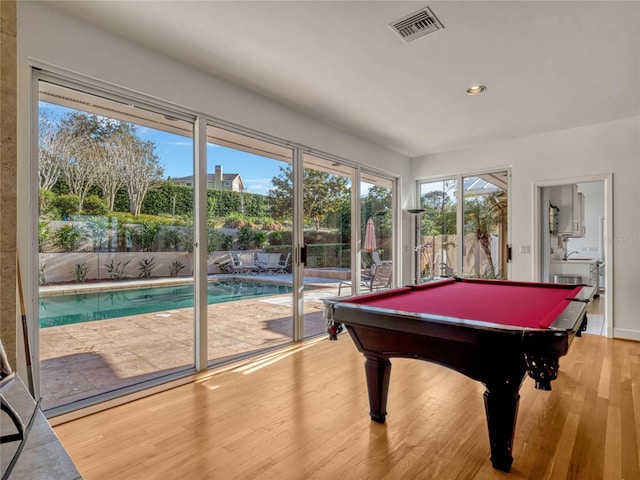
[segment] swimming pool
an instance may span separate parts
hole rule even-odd
[[[193,307],[193,284],[131,289],[94,291],[82,293],[40,296],[40,324],[41,328],[128,316],[189,307]],[[237,281],[223,281],[208,283],[208,303],[212,304],[257,297],[292,293],[292,287],[287,285]]]

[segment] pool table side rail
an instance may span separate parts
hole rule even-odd
[[[365,326],[369,324],[374,314],[379,321],[382,329],[386,323],[388,329],[398,329],[398,322],[403,322],[408,332],[420,333],[421,329],[419,324],[415,325],[409,322],[427,322],[461,326],[485,330],[502,331],[511,331],[520,333],[531,332],[546,332],[550,330],[577,331],[586,312],[587,304],[580,302],[570,302],[558,318],[549,328],[537,328],[508,325],[476,320],[422,313],[364,305],[350,302],[346,299],[332,298],[323,300],[325,304],[325,319],[346,324],[355,323]]]

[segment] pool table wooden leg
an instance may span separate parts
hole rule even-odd
[[[520,396],[519,392],[520,382],[507,382],[485,383],[486,389],[484,396],[484,401],[489,433],[491,456],[491,461],[494,468],[508,472],[513,461],[512,452],[513,439]]]
[[[384,423],[387,414],[386,409],[388,394],[391,369],[391,363],[388,359],[365,354],[366,361],[365,368],[369,399],[371,419],[379,423]]]

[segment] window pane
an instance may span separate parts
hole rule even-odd
[[[393,258],[393,209],[394,181],[364,172],[360,186],[361,198],[361,227],[362,251],[361,280],[358,291],[364,293],[391,287],[392,282]],[[377,268],[384,264],[383,268]]]
[[[323,316],[322,298],[336,296],[336,289],[341,283],[345,283],[344,291],[351,292],[351,189],[355,172],[354,168],[335,161],[322,158],[313,155],[305,154],[303,158],[304,164],[303,206],[304,218],[304,242],[307,247],[307,261],[304,270],[305,291],[304,296],[305,328],[304,333],[305,337],[326,332],[326,322]]]
[[[39,214],[40,344],[41,392],[43,409],[52,409],[193,367],[193,330],[192,228],[193,192],[191,187],[174,183],[168,178],[193,175],[193,123],[45,82],[40,82],[39,123]]]
[[[457,181],[453,179],[434,182],[420,183],[420,197],[421,207],[426,211],[421,215],[420,236],[416,249],[419,255],[419,262],[422,279],[431,279],[454,275],[458,270],[456,258],[457,240],[457,204],[456,197]]]
[[[292,243],[293,194],[291,168],[293,154],[291,149],[214,126],[207,127],[208,188],[208,226],[209,278],[208,289],[209,361],[214,362],[225,361],[289,342],[293,340]]]
[[[464,247],[463,276],[468,277],[493,278],[506,278],[507,268],[507,171],[463,178],[464,194],[463,210],[464,220]]]

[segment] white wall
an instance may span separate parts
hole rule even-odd
[[[401,177],[401,198],[407,199],[413,182],[406,180],[411,167],[409,159],[328,125],[324,124],[225,81],[83,22],[43,3],[18,2],[18,146],[20,162],[18,168],[19,195],[18,204],[18,243],[24,246],[31,240],[28,233],[31,227],[29,187],[30,175],[29,124],[31,65],[47,65],[54,71],[71,72],[79,76],[92,78],[200,113],[306,146]],[[24,272],[35,272],[29,255],[20,254]],[[402,232],[409,236],[409,219],[403,218]],[[36,284],[34,278],[27,278],[26,283]],[[404,271],[410,272],[407,264]]]
[[[534,182],[613,173],[613,238],[607,239],[608,248],[613,252],[613,283],[615,295],[613,310],[613,336],[640,340],[640,242],[640,116],[608,123],[515,139],[412,159],[412,175],[416,179],[512,166],[511,197],[511,238],[513,249],[512,280],[534,280],[533,254],[519,254],[521,245],[534,245]]]

